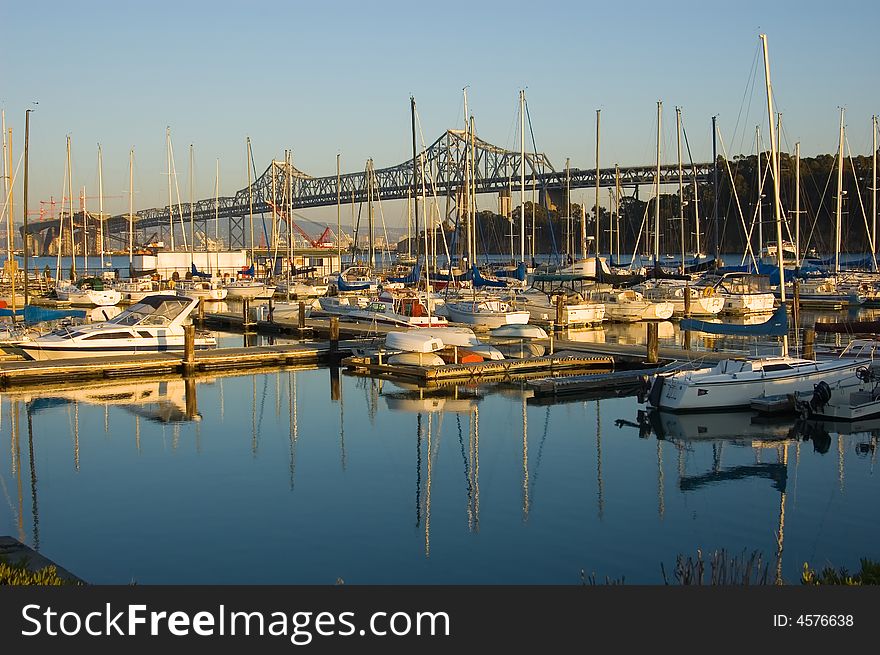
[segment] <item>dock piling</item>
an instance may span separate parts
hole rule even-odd
[[[803,356],[806,359],[815,359],[815,352],[814,348],[816,332],[814,328],[805,328],[804,333]]]
[[[268,309],[267,320],[270,324],[274,322],[273,314],[274,310],[274,302],[272,298],[269,298],[268,303]]]
[[[298,328],[302,331],[305,327],[305,303],[301,300],[298,305]]]
[[[330,318],[329,331],[329,343],[330,345],[329,354],[331,362],[337,362],[339,358],[339,318],[334,316]]]
[[[691,303],[690,288],[689,284],[686,283],[684,293],[684,317],[690,317],[691,313]]]
[[[191,324],[184,326],[184,355],[183,364],[184,374],[188,375],[194,372],[195,368],[195,326]]]
[[[658,324],[655,322],[649,322],[646,324],[647,342],[647,346],[646,361],[649,363],[658,363],[659,359],[659,346],[658,333],[659,335]]]
[[[247,332],[251,330],[255,326],[251,315],[250,308],[250,299],[245,298],[242,300],[243,310],[243,329]]]
[[[205,318],[205,312],[204,307],[205,299],[203,298],[199,298],[197,318],[198,322],[200,328],[204,328]]]
[[[560,326],[564,325],[565,313],[565,303],[566,299],[564,295],[561,293],[556,296],[556,316],[555,323]]]
[[[549,354],[552,355],[554,354],[554,345],[555,327],[555,323],[551,321],[549,335]]]

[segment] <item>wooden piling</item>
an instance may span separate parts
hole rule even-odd
[[[254,325],[251,315],[250,308],[250,301],[247,297],[242,300],[243,310],[243,327],[246,332],[250,330]]]
[[[195,326],[191,324],[184,326],[184,352],[183,367],[185,376],[195,371]]]
[[[331,362],[338,361],[339,355],[339,318],[334,316],[330,318],[329,333],[329,339],[330,347],[329,354]]]
[[[185,393],[185,414],[187,419],[192,420],[199,416],[197,404],[196,381],[194,377],[188,377],[184,379]]]
[[[274,302],[272,298],[269,298],[268,303],[268,311],[267,320],[270,324],[274,322]]]
[[[659,332],[657,322],[649,322],[646,324],[647,344],[646,362],[651,363],[658,363],[659,359],[659,342],[658,338]]]
[[[552,355],[554,354],[554,345],[555,327],[555,323],[551,321],[549,335],[548,333],[549,339],[549,354]]]
[[[204,311],[205,303],[205,298],[199,298],[197,318],[198,322],[200,328],[204,328],[205,316],[205,309]]]
[[[330,381],[331,401],[338,402],[341,397],[340,370],[338,366],[329,366],[330,376]]]
[[[561,326],[565,324],[565,304],[566,298],[564,294],[561,293],[556,296],[556,315],[555,324]]]
[[[691,313],[691,302],[690,287],[686,283],[684,291],[684,317],[690,317]]]
[[[816,331],[815,328],[805,328],[804,333],[803,356],[806,359],[815,359],[815,352],[814,348]]]
[[[305,303],[301,300],[298,305],[298,328],[302,330],[306,327],[305,320]]]

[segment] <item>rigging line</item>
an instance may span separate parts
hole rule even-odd
[[[734,182],[734,178],[730,168],[729,161],[722,135],[721,134],[720,126],[718,126],[717,132],[726,166],[731,185],[736,202],[737,209],[741,220],[744,234],[748,232],[746,228],[744,215],[743,216],[737,190]],[[746,244],[747,252],[751,257],[756,271],[758,267],[752,250],[750,241],[746,240]]]
[[[863,202],[857,175],[851,149],[849,146],[848,139],[845,138],[845,147],[850,151],[850,163],[854,178],[856,182],[854,185],[856,189],[857,195],[863,218],[867,237],[870,248],[875,270],[877,269],[877,264],[875,250],[868,221],[867,212]]]
[[[835,174],[835,168],[833,165],[829,170],[829,171],[825,186],[820,197],[818,207],[814,212],[811,228],[804,248],[804,252],[808,252],[818,223],[820,210],[825,206],[825,197],[828,192],[832,178]],[[830,215],[830,209],[825,212]],[[810,175],[811,179],[814,176]]]
[[[734,127],[732,139],[732,143],[735,143],[740,121],[743,116],[743,106],[746,101],[746,96],[748,93],[748,102],[745,117],[749,116],[755,86],[758,62],[759,55],[761,52],[761,47],[756,45],[750,72],[743,92],[740,107]],[[745,139],[745,131],[744,129],[740,142],[739,151],[743,150]]]

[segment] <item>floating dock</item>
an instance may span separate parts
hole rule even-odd
[[[126,378],[163,375],[175,375],[188,372],[182,354],[172,353],[145,353],[131,355],[96,357],[50,361],[21,361],[0,363],[0,389],[49,382],[115,378]],[[333,355],[329,342],[250,347],[246,348],[225,348],[196,351],[192,372],[205,371],[224,371],[328,362]],[[339,342],[338,356],[351,354],[352,343]]]

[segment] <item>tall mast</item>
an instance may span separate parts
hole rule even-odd
[[[71,281],[74,281],[76,277],[75,239],[75,230],[72,205],[73,201],[72,190],[72,175],[70,137],[68,134],[67,139],[67,149],[66,153],[67,157],[68,179],[68,183],[69,211],[71,227],[70,241],[71,245]]]
[[[413,171],[413,181],[411,189],[415,211],[414,215],[415,225],[415,233],[418,237],[419,221],[419,208],[418,197],[419,191],[417,186],[419,177],[419,161],[416,156],[416,103],[413,95],[411,98],[411,125],[412,139]],[[411,255],[411,238],[409,235],[409,223],[408,225],[408,254]],[[417,244],[417,258],[421,249],[419,241]],[[427,245],[426,247],[426,268],[427,266]]]
[[[795,143],[795,187],[795,217],[794,221],[795,225],[795,254],[796,266],[799,267],[801,262],[800,247],[800,142]]]
[[[839,275],[840,269],[841,226],[842,220],[843,171],[844,147],[844,121],[845,109],[841,107],[840,112],[839,137],[837,183],[836,214],[835,239],[835,273]]]
[[[873,114],[872,119],[872,212],[871,237],[872,256],[875,273],[877,270],[876,254],[877,250],[876,244],[877,234],[877,151],[877,116]]]
[[[596,109],[596,143],[595,162],[596,166],[595,203],[594,207],[595,215],[595,243],[596,265],[598,272],[598,259],[600,252],[600,213],[599,204],[600,172],[599,168],[600,154],[600,119],[601,109]],[[584,212],[582,227],[582,251],[586,254],[586,227],[585,223],[586,217]]]
[[[520,179],[520,198],[521,202],[520,213],[521,257],[521,262],[525,263],[525,243],[526,239],[525,224],[525,170],[526,166],[525,155],[525,146],[524,142],[525,134],[525,97],[524,90],[520,90],[520,132],[521,154]],[[513,233],[513,227],[511,223],[511,233]]]
[[[103,176],[102,149],[100,144],[98,144],[98,174],[99,196],[99,228],[100,234],[99,238],[100,244],[99,252],[100,256],[101,267],[103,270],[104,264],[104,238],[103,185]]]
[[[88,214],[86,206],[86,187],[83,185],[81,193],[81,205],[83,221],[83,246],[84,268],[84,274],[88,276]]]
[[[368,202],[368,237],[369,241],[368,248],[369,262],[371,269],[375,267],[374,238],[373,215],[373,197],[374,191],[373,168],[372,159],[368,159],[367,164]]]
[[[619,259],[621,255],[620,246],[620,200],[621,192],[620,179],[619,166],[615,163],[615,186],[616,208],[616,227],[615,236],[616,236],[615,249]]]
[[[337,251],[340,269],[341,270],[341,208],[341,168],[340,159],[341,155],[337,153],[336,161],[337,165]],[[292,230],[292,225],[290,227]]]
[[[251,261],[252,265],[254,261],[254,234],[253,211],[253,198],[251,174],[252,153],[250,136],[246,137],[246,159],[248,192],[249,218]],[[274,177],[275,165],[273,156],[273,187],[272,204],[273,226],[273,236],[275,227],[275,205],[276,199],[274,185]],[[267,243],[267,248],[272,246]]]
[[[575,240],[571,229],[572,219],[571,212],[570,189],[570,158],[566,158],[565,173],[566,186],[565,191],[566,209],[567,223],[569,227],[568,231],[570,236],[570,243],[568,247],[568,253],[574,253],[573,258],[575,260],[577,253],[576,249],[574,246]]]
[[[470,141],[471,175],[468,192],[469,196],[470,215],[473,225],[472,231],[473,245],[473,258],[471,262],[472,266],[476,263],[477,251],[477,233],[478,227],[476,213],[476,176],[475,153],[475,127],[474,118],[472,115],[469,120],[470,124]]]
[[[166,127],[166,144],[167,160],[168,182],[168,196],[169,218],[170,240],[171,251],[174,251],[174,234],[173,217],[172,194],[172,180],[171,182],[172,168],[171,150],[170,139],[170,127]]]
[[[133,237],[134,227],[133,204],[133,163],[134,147],[130,148],[129,165],[129,262],[131,267],[133,261]]]
[[[219,157],[216,161],[215,184],[215,241],[217,240],[217,236],[219,221],[219,192],[220,174]],[[208,253],[208,241],[206,233],[205,246],[205,252]],[[208,263],[208,257],[206,253],[206,263]]]
[[[757,195],[757,202],[758,246],[756,250],[760,254],[761,250],[764,246],[763,237],[763,183],[764,177],[761,162],[760,127],[756,125],[756,133],[755,142],[757,161],[756,171],[758,176]],[[777,244],[777,248],[781,248],[781,244]],[[772,167],[772,162],[767,163]]]
[[[2,135],[2,156],[4,187],[4,205],[8,204],[10,195],[9,192],[10,187],[9,182],[10,168],[7,162],[7,147],[5,117],[5,110],[0,110],[0,135]],[[7,261],[12,261],[13,257],[13,245],[12,241],[13,237],[12,214],[7,211],[6,235]]]
[[[685,254],[686,250],[685,237],[685,221],[683,208],[684,204],[683,189],[684,191],[683,182],[682,153],[681,146],[681,107],[675,107],[676,115],[677,151],[678,157],[679,197],[680,230],[681,246],[681,271],[683,275],[685,271]]]
[[[14,258],[14,191],[13,168],[12,164],[13,160],[13,129],[8,127],[7,156],[8,160],[6,165],[8,186],[7,191],[8,205],[7,209],[8,227],[8,234],[10,258]],[[4,126],[5,124],[5,113],[4,115]]]
[[[28,186],[29,162],[28,158],[29,150],[29,116],[33,109],[27,109],[26,113],[24,151],[24,170],[23,193],[23,257],[24,279],[23,289],[24,293],[24,302],[26,306],[29,302],[28,281],[28,234],[27,230],[28,224]]]
[[[777,264],[779,276],[780,302],[783,307],[786,302],[786,291],[784,281],[782,238],[782,227],[780,193],[779,176],[779,170],[773,119],[774,115],[773,108],[769,58],[766,35],[762,34],[761,37],[763,48],[769,127],[770,131],[771,154],[773,177],[774,203],[774,214],[776,226],[777,256]],[[783,355],[788,355],[788,336],[787,331],[783,338]]]
[[[719,218],[718,209],[719,203],[718,194],[719,190],[718,175],[717,148],[717,129],[716,124],[717,116],[712,116],[713,156],[713,214],[714,236],[714,258],[716,267],[720,266],[720,249]]]
[[[190,241],[191,263],[192,263],[195,245],[194,230],[194,192],[193,188],[194,184],[194,152],[193,143],[190,146],[190,178],[189,182],[190,198]]]
[[[657,101],[657,124],[656,171],[657,186],[656,191],[655,214],[655,218],[654,259],[655,267],[659,261],[660,223],[660,160],[661,138],[662,101]]]

